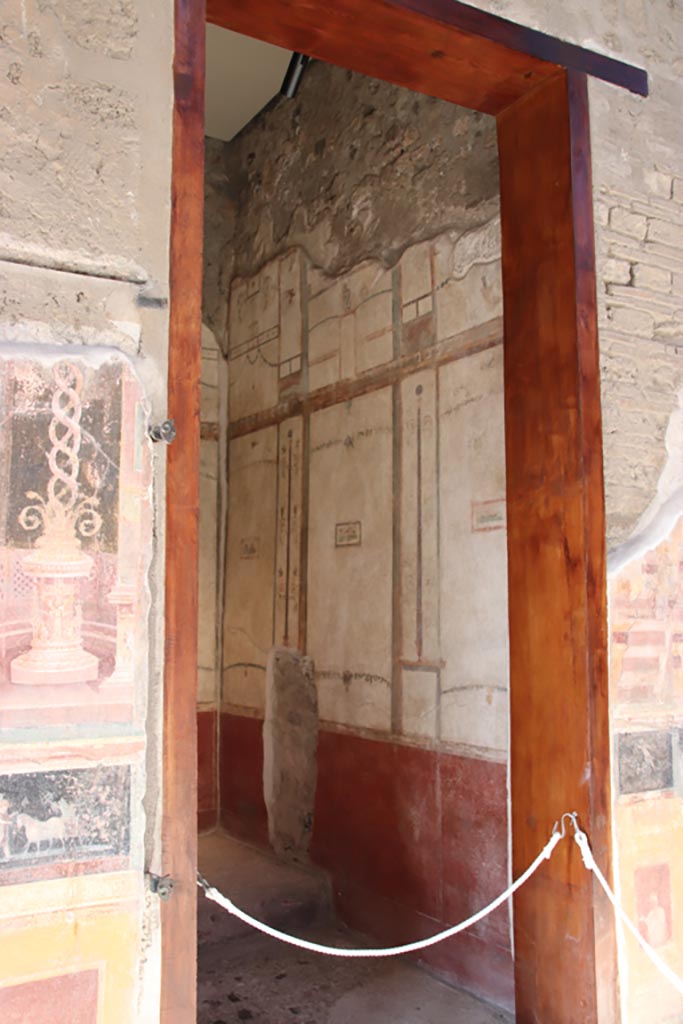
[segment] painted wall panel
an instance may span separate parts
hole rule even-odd
[[[391,615],[392,559],[390,541],[392,530],[392,395],[388,388],[379,392],[318,412],[311,417],[308,603],[308,651],[314,660],[321,720],[374,729],[389,729],[391,718]]]
[[[617,849],[616,881],[622,905],[642,934],[679,976],[683,973],[683,826],[683,675],[681,669],[681,643],[683,639],[683,519],[674,522],[659,543],[626,562],[610,580],[610,676],[614,765],[614,808]],[[629,935],[621,947],[621,979],[624,1002],[632,1024],[674,1019],[682,1008],[681,996],[665,982]]]
[[[145,739],[143,731],[148,699],[149,657],[147,575],[152,556],[152,467],[147,398],[131,362],[111,351],[73,347],[68,353],[56,349],[0,351],[0,446],[4,479],[0,537],[2,574],[0,630],[0,722],[3,732],[0,766],[0,935],[2,966],[0,1013],[9,1020],[81,1019],[90,1024],[133,1018],[139,986],[138,966],[143,909]],[[135,881],[121,888],[111,884],[112,874]]]
[[[277,429],[269,428],[258,433],[233,441],[230,446],[229,458],[231,486],[229,492],[223,684],[222,697],[224,702],[262,709],[265,665],[267,653],[273,642],[277,483]]]
[[[443,738],[455,744],[489,748],[502,754],[507,748],[508,718],[508,680],[506,542],[503,502],[505,493],[502,387],[502,351],[497,349],[443,366],[439,372],[441,567],[441,630],[443,659],[441,725]],[[481,525],[480,505],[491,502],[500,502],[500,519]]]

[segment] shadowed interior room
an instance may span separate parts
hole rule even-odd
[[[224,837],[226,864],[236,839],[328,879],[338,920],[378,943],[397,944],[436,932],[483,907],[508,886],[508,681],[500,213],[495,121],[489,116],[314,60],[305,67],[293,97],[279,92],[291,54],[210,25],[208,36],[200,532],[199,813],[200,850],[229,885],[231,872],[219,864],[218,837]],[[429,972],[509,1010],[513,1001],[510,918],[503,909],[465,934],[424,953]],[[230,96],[244,96],[253,77],[258,110],[249,121],[231,120]]]

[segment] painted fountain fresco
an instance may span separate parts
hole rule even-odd
[[[149,522],[150,464],[144,436],[144,405],[139,385],[126,363],[115,359],[96,366],[64,360],[51,364],[15,360],[0,363],[0,572],[2,611],[0,630],[0,727],[37,731],[102,722],[133,722],[137,712],[134,680],[146,555],[142,540]]]
[[[10,1022],[62,1019],[79,1024],[109,1024],[134,1017],[143,897],[143,855],[144,721],[149,652],[147,572],[152,553],[152,468],[145,395],[128,359],[105,349],[15,350],[6,357],[0,349],[0,961],[0,1019]]]

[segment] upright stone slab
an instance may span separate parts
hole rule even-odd
[[[263,774],[265,803],[268,815],[269,838],[275,854],[289,860],[300,861],[307,859],[312,828],[317,776],[318,710],[312,660],[292,650],[275,647],[269,653],[266,676],[265,714],[263,730],[264,764]]]

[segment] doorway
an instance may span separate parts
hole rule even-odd
[[[494,118],[317,61],[309,65],[294,99],[276,96],[251,122],[207,140],[200,520],[199,795],[200,825],[213,818],[231,837],[272,848],[283,860],[327,869],[341,919],[380,942],[408,941],[471,915],[508,885],[508,684],[502,297],[497,143]],[[432,970],[509,1009],[513,1000],[510,918],[504,910],[479,930],[425,953],[421,960]],[[215,514],[217,476],[225,483],[226,560],[219,555]],[[211,611],[224,574],[219,693]],[[223,412],[216,411],[217,359],[227,376]],[[250,89],[246,69],[237,84],[222,83],[221,96]],[[209,83],[207,131],[220,130]],[[217,28],[224,44],[232,52],[244,38]],[[251,54],[254,67],[272,58],[268,47]],[[218,716],[219,757],[211,756]],[[224,465],[216,471],[219,443]]]
[[[608,753],[604,644],[604,536],[587,101],[585,68],[634,84],[633,76],[611,62],[552,49],[548,52],[579,72],[538,60],[539,39],[523,30],[511,34],[504,24],[455,3],[438,12],[421,4],[385,3],[361,12],[350,1],[329,10],[322,5],[221,4],[216,0],[208,14],[214,22],[302,52],[496,115],[501,165],[503,280],[505,307],[505,394],[511,686],[513,867],[515,875],[535,856],[558,814],[570,805],[579,811],[605,864],[609,846]],[[599,1001],[613,999],[614,963],[613,942],[589,883],[573,860],[564,854],[515,901],[515,994],[519,1019],[556,1019],[557,1007],[580,1000],[586,1021],[597,1019]],[[180,1021],[192,1001],[189,971],[173,972],[183,941],[170,925],[190,920],[194,846],[179,818],[194,802],[184,767],[193,766],[194,743],[178,741],[189,705],[182,671],[194,672],[187,597],[177,590],[184,568],[192,579],[193,533],[183,519],[196,508],[196,447],[190,442],[169,458],[168,535],[190,539],[182,554],[168,547],[167,617],[169,648],[166,712],[166,845],[184,887],[164,921],[166,1019]],[[172,266],[170,408],[188,426],[197,420],[198,347],[197,249],[200,232],[198,148],[201,143],[200,89],[203,70],[201,9],[181,2],[177,16],[174,244]],[[572,891],[572,912],[583,922],[570,951],[562,940],[568,926],[565,897]],[[361,28],[349,42],[347,18],[355,15]],[[535,969],[539,955],[556,969]],[[181,653],[176,643],[185,633],[191,641]],[[552,778],[543,766],[560,765]]]

